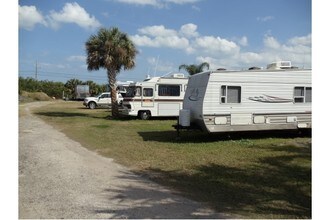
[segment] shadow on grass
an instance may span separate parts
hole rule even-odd
[[[263,131],[247,132],[243,132],[213,133],[208,133],[194,130],[181,132],[179,139],[175,130],[170,131],[139,131],[138,134],[142,137],[144,141],[168,142],[187,143],[199,143],[208,142],[223,141],[234,140],[255,139],[278,138],[287,138],[289,139],[299,137],[311,137],[311,132],[307,130],[303,132],[295,131]]]
[[[71,112],[57,112],[53,111],[55,112],[36,112],[35,114],[40,116],[53,117],[65,118],[74,117],[85,117],[99,119],[106,119],[109,117],[107,116],[98,116],[90,114],[83,113]]]
[[[98,214],[107,214],[111,215],[111,218],[118,219],[197,219],[195,218],[202,219],[204,218],[209,219],[214,218],[218,219],[228,217],[217,213],[203,211],[202,207],[197,203],[193,203],[181,197],[175,196],[163,187],[159,187],[145,179],[131,173],[121,172],[115,177],[123,183],[117,186],[112,186],[104,190],[103,195],[108,199],[110,204],[115,202],[115,209],[107,208],[103,209],[98,207],[93,211]]]
[[[296,161],[304,160],[307,164],[311,159],[311,151],[309,147],[303,148],[295,147],[287,145],[280,148],[270,148],[276,151],[282,151],[281,156],[275,156],[263,157],[254,165],[247,167],[232,167],[216,164],[212,164],[195,167],[194,173],[188,174],[181,171],[166,171],[158,169],[150,169],[145,171],[146,175],[151,174],[150,178],[159,183],[172,187],[181,191],[183,195],[201,202],[208,202],[216,211],[224,213],[231,213],[243,216],[243,218],[311,218],[311,167]],[[292,148],[295,148],[294,153]]]
[[[144,121],[137,117],[120,115],[116,118],[112,116],[111,111],[111,110],[105,108],[103,109],[97,109],[100,110],[106,110],[104,112],[109,113],[107,114],[109,115],[100,117],[97,113],[94,112],[97,110],[91,110],[84,107],[80,107],[76,109],[84,109],[88,112],[86,113],[70,112],[56,111],[40,112],[36,112],[35,114],[43,116],[52,117],[64,117],[62,118],[71,117],[86,117],[103,119],[115,121],[126,121],[139,120]],[[172,117],[152,117],[152,118],[148,120],[152,121],[156,121],[160,120],[165,121],[170,121],[176,119]]]

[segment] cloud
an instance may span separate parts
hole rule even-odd
[[[227,55],[221,52],[217,53],[204,53],[196,57],[196,62],[208,62],[210,65],[210,69],[224,68],[229,69],[246,69],[253,66],[266,67],[266,65],[272,62],[277,61],[284,60],[288,60],[292,61],[292,65],[300,67],[311,68],[311,34],[304,36],[296,36],[287,40],[285,43],[282,43],[273,36],[265,35],[263,41],[263,48],[259,51],[243,51],[241,50],[236,53],[229,54]]]
[[[93,29],[97,28],[101,26],[100,22],[93,16],[86,12],[86,10],[79,5],[79,4],[75,2],[73,3],[66,3],[60,12],[51,11],[48,15],[44,16],[39,12],[35,6],[19,6],[19,27],[30,31],[34,29],[35,25],[41,24],[47,27],[50,27],[54,29],[58,29],[62,24],[69,23],[75,24],[87,30]]]
[[[237,44],[232,41],[227,40],[220,37],[210,36],[204,36],[196,38],[195,42],[194,42],[196,47],[207,53],[213,54],[224,53],[228,55],[229,54],[235,54],[239,52],[240,48]]]
[[[66,69],[71,67],[67,64],[60,64],[50,63],[42,62],[38,62],[38,66],[42,68],[43,69]]]
[[[258,64],[262,62],[263,61],[263,57],[262,54],[261,54],[254,52],[244,52],[240,54],[239,59],[242,63],[252,65],[254,65],[258,63]]]
[[[238,66],[244,67],[255,66],[265,67],[267,63],[268,64],[275,61],[286,60],[292,61],[292,65],[300,67],[311,68],[311,34],[304,36],[296,36],[287,40],[286,42],[282,43],[277,39],[273,36],[265,35],[263,41],[263,48],[259,51],[252,51],[240,52],[238,56],[229,58],[227,59],[236,59]],[[227,62],[230,63],[230,61]]]
[[[306,67],[311,68],[311,34],[304,36],[296,36],[290,39],[288,39],[286,43],[281,43],[271,36],[265,36],[264,42],[265,46],[264,50],[262,55],[274,59],[271,61],[284,60],[288,60],[292,61],[292,64],[298,66],[302,66]]]
[[[35,25],[40,24],[47,26],[47,24],[42,14],[37,9],[35,6],[19,6],[19,27],[27,30],[30,31],[34,29]]]
[[[202,0],[114,0],[114,1],[127,4],[141,6],[152,6],[158,8],[166,8],[171,4],[179,4],[177,5],[192,4]]]
[[[152,67],[152,71],[157,72],[170,72],[175,70],[176,68],[174,64],[170,62],[160,60],[158,56],[158,58],[153,57],[149,57],[148,59],[147,57],[147,61]]]
[[[142,28],[138,30],[139,33],[147,35],[156,37],[159,36],[164,37],[173,36],[177,35],[177,32],[174,30],[170,29],[166,29],[163,25],[158,25],[160,26],[149,26]]]
[[[311,34],[306,35],[308,36],[296,37],[291,38],[289,41],[288,40],[289,44],[296,45],[311,45]]]
[[[74,62],[83,62],[81,61],[85,62],[86,60],[86,56],[80,55],[72,55],[73,56],[69,56],[67,59],[67,61]]]
[[[280,60],[291,60],[293,65],[303,67],[311,67],[311,34],[304,36],[296,36],[289,39],[283,43],[268,33],[264,37],[262,43],[262,48],[257,51],[248,48],[248,38],[244,36],[240,38],[233,37],[234,41],[220,36],[204,36],[198,32],[198,25],[191,23],[182,25],[178,30],[168,28],[162,25],[144,27],[138,30],[138,34],[130,37],[136,45],[142,47],[169,48],[182,51],[191,56],[195,56],[196,62],[208,62],[210,65],[210,69],[224,68],[229,69],[246,69],[252,66],[258,66],[263,67],[272,62]]]
[[[266,16],[264,17],[257,17],[257,21],[266,22],[274,19],[274,17],[272,16]]]
[[[200,8],[194,5],[191,7],[194,11],[200,12],[202,10]]]
[[[248,40],[246,36],[244,36],[240,39],[239,39],[238,43],[243,46],[248,46]]]
[[[89,15],[84,8],[81,7],[78,3],[74,2],[75,3],[66,3],[63,8],[60,12],[51,11],[48,17],[48,20],[52,27],[56,29],[59,28],[62,23],[72,23],[77,25],[85,29],[93,29],[97,28],[101,26],[100,22],[93,16]]]
[[[152,47],[156,47],[158,48],[163,47],[167,47],[175,49],[183,49],[189,46],[189,42],[186,38],[182,38],[174,35],[175,36],[159,36],[152,38],[148,36],[147,36],[133,35],[135,36],[130,36],[130,37],[135,44],[139,46]]]
[[[222,52],[222,53],[231,54],[239,52],[239,46],[235,43],[219,37],[209,36],[203,36],[199,37],[199,33],[197,31],[197,25],[190,23],[181,26],[180,30],[178,31],[171,29],[166,28],[162,25],[154,26],[149,26],[142,28],[138,30],[139,34],[131,36],[131,38],[135,44],[139,46],[152,47],[165,47],[177,49],[181,49],[185,51],[189,54],[193,54],[196,50],[200,50],[205,53],[213,53],[211,54]]]
[[[264,45],[269,48],[276,49],[280,48],[281,45],[280,44],[274,37],[266,35],[264,39]]]
[[[210,69],[214,69],[223,68],[227,66],[227,63],[225,63],[221,60],[213,57],[207,56],[198,56],[196,57],[196,61],[197,63],[201,63],[205,62],[209,63],[210,67]]]
[[[187,38],[191,37],[195,37],[199,36],[199,33],[195,30],[197,30],[197,25],[190,23],[188,24],[182,25],[180,29],[180,33],[184,36],[189,37]]]
[[[158,25],[160,26],[149,26],[139,29],[138,32],[142,35],[137,35],[131,36],[131,38],[135,44],[139,46],[154,47],[166,47],[179,49],[183,49],[189,46],[189,40],[183,37],[179,36],[178,32],[172,29],[167,29],[162,25]]]
[[[121,3],[131,4],[132,5],[149,6],[153,6],[159,8],[161,8],[165,6],[161,1],[157,0],[114,0]]]
[[[165,0],[165,2],[177,4],[183,5],[184,4],[190,4],[195,3],[201,0]]]

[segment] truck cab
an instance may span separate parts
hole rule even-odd
[[[104,92],[95,97],[88,97],[84,99],[83,105],[91,109],[94,109],[98,107],[110,107],[111,105],[111,93],[109,92]],[[119,93],[117,93],[117,101],[119,105],[122,102],[123,98],[121,94]]]

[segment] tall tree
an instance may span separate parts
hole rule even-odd
[[[74,78],[69,80],[65,83],[64,87],[65,86],[69,92],[70,98],[74,98],[75,96],[75,89],[77,85],[80,85],[84,83],[81,80]]]
[[[96,70],[103,68],[107,70],[107,74],[111,92],[112,116],[117,118],[119,114],[117,101],[116,78],[122,69],[126,70],[134,68],[135,64],[135,57],[138,53],[135,46],[126,33],[121,32],[118,28],[114,27],[109,29],[101,28],[96,35],[92,35],[85,44],[86,48],[87,56],[86,62],[87,64],[87,68],[89,71]]]
[[[179,72],[182,69],[186,70],[189,74],[189,75],[193,75],[198,73],[203,72],[205,67],[208,69],[209,69],[209,63],[205,62],[202,63],[198,65],[194,65],[196,64],[189,65],[183,64],[179,66]]]
[[[94,82],[90,80],[89,80],[84,83],[87,85],[89,85],[89,91],[91,96],[94,96],[100,93],[99,90],[99,89],[98,85]]]

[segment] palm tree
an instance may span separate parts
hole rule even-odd
[[[64,84],[66,85],[64,85],[67,90],[68,90],[70,98],[74,98],[75,96],[75,89],[77,85],[80,85],[84,83],[81,80],[74,78],[69,80]]]
[[[107,74],[111,92],[112,116],[117,118],[119,114],[116,93],[116,78],[119,73],[121,69],[127,70],[135,67],[135,63],[134,59],[138,52],[135,46],[126,33],[122,33],[118,28],[114,27],[109,29],[101,28],[96,35],[92,35],[85,44],[86,48],[87,56],[86,62],[88,66],[87,67],[88,71],[97,70],[103,68],[107,70]]]
[[[84,83],[87,85],[89,85],[89,89],[91,97],[92,96],[94,96],[100,93],[98,90],[98,85],[94,82],[92,80],[88,80]]]
[[[209,63],[205,62],[202,63],[198,65],[194,65],[196,64],[189,65],[183,64],[179,66],[179,72],[182,69],[186,70],[189,74],[189,75],[193,75],[198,73],[203,72],[204,68],[207,67],[205,68],[209,69]]]

